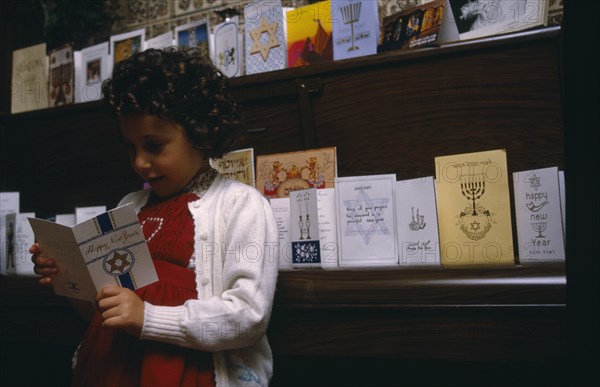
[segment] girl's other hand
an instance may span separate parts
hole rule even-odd
[[[102,315],[104,327],[121,329],[138,338],[142,330],[144,319],[144,301],[137,296],[134,292],[129,289],[116,286],[108,286],[101,289],[97,296],[97,305],[98,309]]]
[[[39,283],[43,285],[50,285],[52,282],[52,277],[50,276],[57,274],[59,270],[57,264],[53,259],[49,258],[42,253],[38,243],[36,243],[30,247],[29,251],[32,255],[31,259],[34,264],[34,272],[42,277],[39,279]]]

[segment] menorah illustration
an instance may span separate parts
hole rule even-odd
[[[358,22],[360,19],[361,6],[361,2],[356,3],[351,3],[345,6],[341,7],[341,12],[343,20],[345,24],[351,24],[351,36],[352,44],[348,51],[353,51],[359,49],[359,47],[355,45],[354,27],[354,23]]]
[[[542,232],[546,229],[547,225],[547,222],[535,222],[531,224],[531,225],[534,231],[538,232],[538,236],[537,234],[536,238],[544,238],[546,237],[542,235]]]
[[[485,190],[485,181],[483,175],[476,176],[472,175],[471,176],[464,178],[461,183],[461,189],[462,193],[467,199],[472,201],[472,205],[473,209],[472,216],[478,215],[476,211],[476,200],[480,198],[484,194]]]

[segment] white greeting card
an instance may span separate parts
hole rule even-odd
[[[32,230],[27,220],[28,217],[35,216],[35,213],[11,213],[6,215],[5,220],[6,226],[7,251],[5,264],[7,275],[11,275],[27,277],[31,277],[35,276],[33,269],[33,263],[28,249],[34,244],[35,238]]]
[[[246,74],[253,74],[284,69],[286,65],[287,57],[285,31],[286,24],[283,19],[284,15],[280,0],[261,0],[247,4],[244,9],[245,27],[245,48]]]
[[[318,204],[316,191],[316,187],[308,189],[290,192],[289,196],[290,200],[290,237],[292,248],[292,267],[321,267],[321,251],[319,233]]]
[[[292,255],[290,235],[290,199],[289,198],[273,198],[269,199],[270,204],[276,220],[278,229],[278,241],[280,253],[279,270],[293,270],[292,261]]]
[[[558,169],[557,167],[546,168],[513,173],[516,220],[519,246],[519,262],[523,265],[552,261],[565,261],[565,253],[562,223],[561,202]]]
[[[421,178],[399,181],[396,184],[395,199],[399,256],[399,265],[404,266],[440,266],[439,236],[435,192],[434,178],[430,176]]]
[[[335,179],[337,214],[339,260],[340,267],[365,267],[398,266],[398,257],[396,245],[396,227],[394,203],[394,197],[396,178],[394,174],[348,177],[343,177]]]
[[[368,55],[376,54],[379,34],[379,23],[378,2],[369,0],[331,0],[331,4],[333,47],[334,60],[338,60]]]
[[[547,25],[548,17],[549,0],[450,0],[446,5],[448,12],[444,19],[446,25],[455,29],[461,40],[475,39],[493,35],[509,33]]]
[[[565,247],[566,245],[566,201],[565,180],[564,171],[559,171],[559,190],[561,202],[562,223],[563,225],[563,235],[565,242]]]
[[[7,214],[14,213],[19,213],[20,209],[20,196],[19,192],[0,192],[0,274],[6,274],[7,269],[6,260],[6,256],[8,248],[6,224],[5,220]]]
[[[162,34],[156,36],[152,38],[146,40],[145,43],[144,49],[162,49],[170,47],[175,45],[173,37],[173,32],[169,31]]]
[[[33,218],[29,219],[42,252],[50,258],[55,259],[60,270],[53,278],[52,283],[56,294],[94,302],[97,293],[103,286],[116,285],[135,290],[158,280],[156,272],[138,219],[132,203],[109,211],[71,227],[64,226],[50,221]]]
[[[76,81],[75,94],[75,102],[78,103],[99,100],[102,96],[101,86],[103,81],[110,77],[109,48],[109,43],[105,42],[100,44],[94,45],[75,52],[75,65],[76,70],[75,77]]]
[[[214,27],[214,46],[212,50],[213,56],[213,61],[216,67],[227,77],[234,77],[243,75],[243,65],[242,67],[244,45],[243,47],[243,37],[239,33],[239,18],[235,16],[224,22],[219,24]]]
[[[71,227],[75,225],[76,223],[75,219],[75,215],[74,213],[72,214],[57,214],[55,217],[55,222],[62,225]]]
[[[337,226],[335,200],[335,188],[326,188],[317,190],[318,220],[321,254],[321,267],[324,269],[335,269],[339,268],[339,264],[337,240]]]
[[[75,208],[75,222],[76,224],[80,223],[97,216],[107,211],[106,206],[90,206],[88,207],[79,207]]]

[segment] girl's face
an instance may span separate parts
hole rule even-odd
[[[182,126],[169,120],[150,115],[133,115],[118,118],[121,135],[128,147],[131,164],[135,172],[149,183],[155,193],[161,197],[168,197],[181,191],[202,168],[208,166],[204,159],[202,152],[194,147]]]

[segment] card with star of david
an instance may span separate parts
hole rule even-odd
[[[518,241],[519,262],[522,266],[548,262],[565,262],[565,248],[562,213],[562,197],[561,193],[558,166],[513,173],[513,180],[516,220]]]
[[[55,294],[93,302],[98,291],[104,286],[115,285],[135,290],[157,281],[158,279],[140,224],[132,204],[128,204],[108,211],[70,227],[46,220],[30,217],[29,221],[43,253],[56,261],[60,271],[53,278],[53,286]]]
[[[398,262],[397,246],[396,242],[395,195],[396,177],[394,173],[381,175],[340,177],[335,180],[339,258],[339,267],[398,267]]]
[[[436,193],[440,238],[441,260],[443,267],[508,266],[514,265],[514,252],[509,190],[506,149],[495,150],[435,157],[436,173]]]
[[[253,74],[284,69],[286,65],[287,56],[285,35],[284,30],[284,12],[280,0],[260,0],[248,4],[244,7],[245,29],[245,50],[246,74]]]

